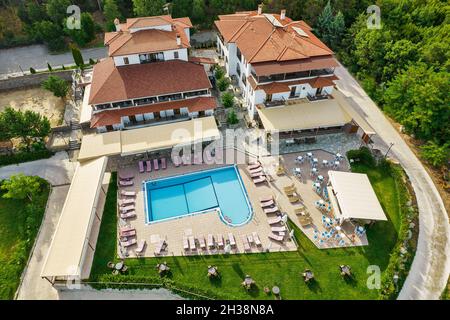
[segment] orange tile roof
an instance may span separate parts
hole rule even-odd
[[[139,17],[133,18],[128,18],[126,22],[127,29],[134,28],[143,28],[148,27],[165,25],[172,24],[173,20],[171,16],[169,15],[164,15],[160,16]]]
[[[290,81],[280,82],[274,82],[266,84],[257,85],[253,78],[250,75],[247,79],[249,80],[250,84],[254,90],[264,90],[266,94],[269,94],[285,92],[289,92],[290,90],[289,86],[291,86],[308,83],[314,88],[324,87],[329,86],[333,86],[335,80],[339,80],[338,76],[333,75],[331,76],[310,78],[308,79],[302,79]]]
[[[320,69],[327,68],[333,68],[339,66],[339,64],[335,58],[331,56],[326,56],[322,57],[315,57],[299,60],[285,61],[279,62],[277,61],[251,64],[252,66],[258,76],[265,76],[274,74],[285,73],[297,72]]]
[[[188,99],[151,104],[133,107],[123,108],[124,109],[106,110],[102,111],[93,115],[91,119],[91,128],[93,128],[117,124],[121,123],[121,117],[149,113],[173,109],[179,109],[184,107],[188,108],[189,112],[195,112],[216,109],[216,102],[214,97],[197,97]]]
[[[182,60],[173,60],[143,64],[129,65],[120,67],[116,67],[112,58],[106,58],[95,65],[93,71],[91,90],[89,100],[89,104],[98,104],[152,96],[205,89],[212,87],[205,70],[202,65]]]
[[[311,27],[302,21],[293,21],[287,17],[281,21],[280,14],[263,14],[259,15],[255,11],[219,16],[219,20],[215,21],[215,25],[226,42],[235,42],[248,62],[253,63],[273,61],[286,61],[321,56],[332,56],[334,52],[318,39],[311,31]]]
[[[217,63],[214,59],[206,57],[190,57],[187,59],[191,62],[205,64],[217,64]]]

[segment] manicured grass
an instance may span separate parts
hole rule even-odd
[[[266,295],[263,290],[264,286],[271,287],[275,285],[280,286],[282,299],[379,299],[379,290],[369,290],[366,285],[367,277],[367,266],[378,265],[383,272],[387,268],[392,250],[396,244],[401,221],[401,208],[397,182],[388,171],[380,167],[370,167],[358,163],[354,171],[367,173],[389,220],[385,222],[378,222],[367,230],[369,246],[361,247],[320,250],[295,227],[295,235],[299,243],[299,249],[295,252],[229,255],[127,259],[126,263],[131,269],[127,276],[112,277],[106,266],[107,260],[115,260],[116,223],[115,208],[115,179],[111,183],[110,188],[91,276],[92,281],[148,282],[153,283],[158,280],[155,266],[158,262],[167,261],[172,271],[168,277],[176,288],[185,288],[210,297],[228,299],[274,299],[271,295]],[[342,280],[337,267],[342,264],[351,265],[355,277],[352,281]],[[317,282],[307,287],[300,275],[306,267],[314,271]],[[240,284],[247,273],[257,282],[257,288],[247,293]],[[220,280],[212,281],[206,276],[208,265],[217,265],[222,276]]]
[[[28,200],[13,200],[1,198],[2,194],[0,191],[0,290],[0,299],[13,299],[19,283],[21,274],[27,262],[30,250],[35,240],[36,235],[42,220],[49,192],[49,188],[46,182],[43,180],[42,192],[35,196],[31,205]]]

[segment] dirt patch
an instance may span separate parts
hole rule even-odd
[[[8,106],[21,111],[31,110],[47,117],[50,121],[52,128],[62,123],[65,108],[62,99],[54,96],[51,92],[38,87],[39,88],[30,88],[26,89],[5,91],[0,93],[0,112],[4,110]]]

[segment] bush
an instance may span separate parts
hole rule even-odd
[[[217,86],[220,91],[225,91],[228,87],[230,83],[228,79],[224,77],[220,79],[219,79],[217,83]]]
[[[432,165],[436,167],[440,167],[444,165],[449,160],[450,156],[450,142],[440,146],[434,142],[432,140],[420,148],[421,154],[424,159]]]
[[[46,149],[44,150],[35,151],[29,152],[21,152],[15,153],[11,155],[1,155],[0,158],[0,167],[9,165],[22,163],[41,159],[45,159],[50,158],[53,154],[52,152]]]
[[[234,110],[231,110],[228,114],[227,118],[227,122],[229,125],[233,125],[238,123],[239,121],[236,114]]]
[[[216,67],[215,70],[215,78],[218,80],[222,79],[224,76],[225,75],[225,71],[220,67]]]
[[[52,71],[52,67],[51,66],[49,63],[47,63],[48,71],[52,72],[50,71]]]
[[[50,76],[42,83],[42,87],[47,90],[51,91],[56,97],[59,97],[64,98],[67,94],[69,90],[69,84],[63,79],[59,77],[55,76]]]
[[[230,92],[226,92],[222,94],[221,99],[222,103],[225,108],[230,108],[234,106],[234,95]]]
[[[34,68],[30,67],[30,69],[29,69],[31,74],[35,74],[36,72],[36,70]]]
[[[347,158],[350,159],[358,160],[358,158],[360,162],[365,164],[369,166],[375,166],[376,162],[370,150],[366,147],[362,147],[359,149],[347,151]]]

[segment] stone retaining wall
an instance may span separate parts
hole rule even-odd
[[[21,76],[16,77],[12,77],[5,79],[0,80],[0,91],[12,90],[14,89],[28,87],[40,86],[43,81],[44,81],[51,75],[57,76],[64,79],[68,81],[72,81],[72,74],[73,70],[61,70],[63,71],[46,72],[44,73],[28,74]]]

